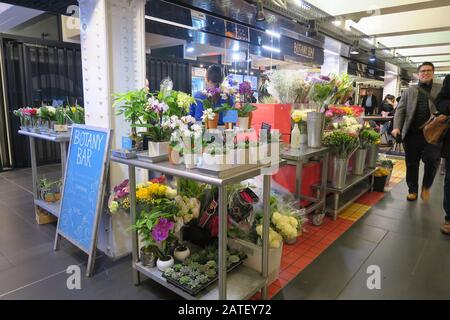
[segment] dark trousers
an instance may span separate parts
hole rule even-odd
[[[444,186],[444,210],[446,214],[445,220],[450,222],[450,158],[447,158],[445,162],[445,168],[446,172]]]
[[[366,116],[373,115],[374,113],[375,108],[373,107],[364,107],[365,113]]]
[[[441,146],[437,145],[432,145],[426,142],[423,134],[420,133],[416,134],[408,134],[405,139],[404,147],[405,151],[405,157],[407,169],[406,176],[406,181],[409,189],[409,193],[418,193],[419,189],[418,185],[420,160],[424,161],[424,173],[423,177],[422,188],[430,188],[432,185],[440,163],[440,156]]]

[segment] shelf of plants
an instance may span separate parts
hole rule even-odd
[[[84,123],[84,109],[77,105],[66,107],[57,107],[46,106],[39,108],[34,108],[28,107],[15,110],[14,113],[19,119],[21,124],[19,134],[29,137],[30,152],[34,201],[35,205],[57,217],[59,216],[59,197],[65,172],[65,168],[67,157],[67,150],[70,139],[70,133],[68,123],[76,123],[80,124]],[[62,180],[51,182],[46,179],[38,180],[37,159],[35,141],[37,139],[49,141],[60,145],[62,174]],[[36,216],[38,214],[36,209]]]

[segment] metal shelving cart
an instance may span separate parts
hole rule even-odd
[[[330,185],[327,186],[326,191],[327,195],[331,193],[331,197],[327,198],[326,205],[326,209],[327,213],[331,213],[333,215],[333,219],[336,220],[339,213],[353,203],[354,201],[367,192],[372,190],[374,181],[373,176],[376,170],[375,168],[373,169],[366,169],[362,175],[356,175],[350,174],[347,176],[346,185],[342,188],[335,188]]]
[[[328,164],[329,154],[329,149],[324,147],[315,149],[302,146],[299,148],[290,148],[289,146],[285,146],[280,153],[282,159],[287,160],[287,163],[296,166],[296,179],[295,198],[299,201],[303,199],[313,203],[305,208],[306,213],[308,214],[317,210],[321,209],[323,213],[325,213],[326,193]],[[301,194],[303,165],[311,161],[312,159],[316,159],[322,162],[321,179],[321,183],[318,187],[318,192],[316,192],[316,197],[312,197]],[[313,224],[320,225],[324,214],[319,214]]]
[[[70,139],[70,133],[64,134],[59,134],[55,136],[31,132],[27,131],[19,130],[18,133],[22,135],[28,136],[29,140],[32,175],[34,202],[36,206],[41,208],[45,210],[53,215],[57,217],[59,216],[60,205],[59,201],[52,203],[46,202],[40,199],[37,184],[38,177],[37,166],[35,139],[41,139],[60,144],[62,174],[61,177],[64,178],[65,168],[67,157],[67,150]]]
[[[139,285],[141,273],[183,297],[187,299],[194,299],[205,300],[218,299],[222,300],[227,299],[240,300],[249,298],[262,289],[262,298],[267,300],[268,260],[269,206],[271,175],[262,172],[264,165],[241,166],[242,168],[234,166],[233,171],[224,177],[210,172],[205,172],[199,169],[186,169],[184,165],[172,165],[167,161],[155,163],[134,159],[125,159],[112,156],[111,161],[128,165],[130,192],[132,225],[137,220],[136,209],[136,185],[135,168],[141,168],[180,178],[185,178],[217,186],[218,190],[219,226],[219,243],[218,282],[210,286],[195,296],[189,294],[167,282],[156,268],[147,268],[140,263],[138,251],[138,237],[136,232],[132,232],[132,255],[133,277],[135,285]],[[226,266],[227,232],[227,203],[226,186],[259,176],[264,173],[263,186],[263,224],[262,273],[253,270],[241,265],[227,275]]]

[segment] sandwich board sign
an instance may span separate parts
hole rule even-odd
[[[60,205],[60,210],[54,246],[54,250],[58,250],[61,235],[89,255],[86,276],[92,276],[97,242],[98,227],[103,205],[103,197],[105,190],[105,181],[108,168],[109,158],[110,130],[82,125],[73,125],[72,129],[61,200]]]

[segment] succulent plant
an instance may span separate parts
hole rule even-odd
[[[195,278],[196,279],[190,279],[189,284],[188,282],[188,286],[192,289],[196,288],[196,287],[200,286],[200,282]]]
[[[228,261],[229,261],[233,264],[237,263],[241,260],[240,259],[238,255],[231,255],[228,257]]]
[[[180,271],[183,275],[187,275],[191,272],[191,268],[188,266],[185,266],[181,267]]]
[[[182,276],[181,272],[174,272],[174,273],[171,278],[175,280],[179,280],[183,275]]]
[[[206,267],[209,268],[215,268],[213,269],[217,268],[217,264],[216,261],[212,260],[210,260],[206,263]]]
[[[172,278],[175,273],[174,269],[173,268],[169,268],[165,270],[164,274],[167,278],[168,277]]]
[[[208,278],[211,279],[215,278],[216,276],[216,270],[215,268],[213,269],[207,269],[205,273]]]
[[[189,284],[191,280],[192,279],[188,276],[182,276],[179,280],[180,284],[185,285]]]
[[[180,264],[175,264],[173,267],[174,271],[179,272],[180,272],[180,271],[182,267],[182,265]]]
[[[209,280],[208,276],[204,274],[201,274],[197,276],[196,279],[199,283],[204,284],[208,282]]]

